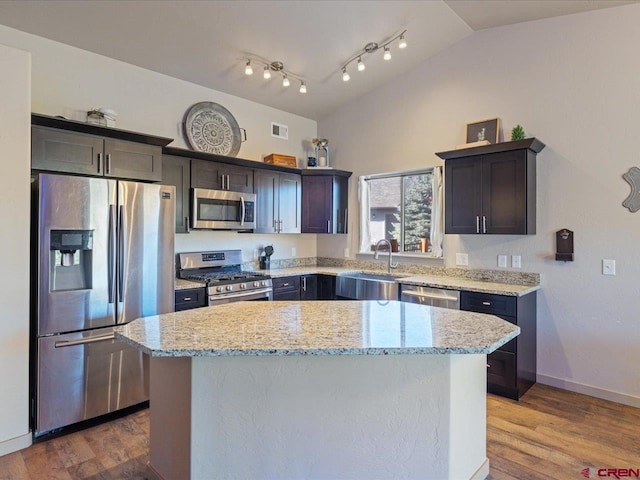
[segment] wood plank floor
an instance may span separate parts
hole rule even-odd
[[[487,410],[487,450],[491,465],[490,480],[580,479],[583,468],[640,468],[640,409],[630,407],[542,385],[536,384],[518,403],[489,394]],[[24,450],[0,457],[0,480],[63,480],[76,479],[129,480],[145,478],[145,466],[148,459],[148,411],[144,410],[114,421],[34,445]]]

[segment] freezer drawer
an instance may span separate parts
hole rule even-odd
[[[38,338],[37,386],[36,395],[36,420],[34,433],[36,437],[55,429],[95,417],[148,400],[148,357],[137,350],[118,340],[113,339],[113,328],[106,328],[97,330]]]

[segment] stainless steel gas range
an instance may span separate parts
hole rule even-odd
[[[272,281],[270,276],[260,272],[242,270],[242,255],[241,250],[222,250],[218,251],[179,253],[179,259],[180,267],[178,276],[183,279],[205,283],[207,291],[208,305],[210,306],[239,301],[256,300],[262,300],[269,301],[273,299]]]

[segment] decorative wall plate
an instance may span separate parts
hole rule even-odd
[[[623,179],[628,182],[631,188],[631,192],[627,198],[623,201],[622,205],[627,208],[633,213],[640,210],[640,169],[636,167],[631,167],[627,173],[623,174]]]
[[[229,156],[236,156],[240,149],[242,140],[239,126],[232,114],[225,108],[219,104],[212,102],[201,102],[194,105],[187,111],[184,123],[186,136],[192,148],[203,152]]]

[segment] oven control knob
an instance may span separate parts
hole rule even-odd
[[[216,287],[216,291],[218,292],[222,292],[223,290],[223,288],[221,286],[217,286],[219,287]]]
[[[231,285],[227,285],[226,288],[227,291],[231,291],[233,290],[233,286]]]
[[[240,285],[240,289],[244,289],[246,288],[246,284],[245,283],[241,283]]]
[[[264,281],[261,281],[261,286],[266,286],[266,281],[262,280]]]
[[[255,287],[259,287],[260,285],[260,283],[258,281],[254,281],[256,282],[253,282],[253,286]]]

